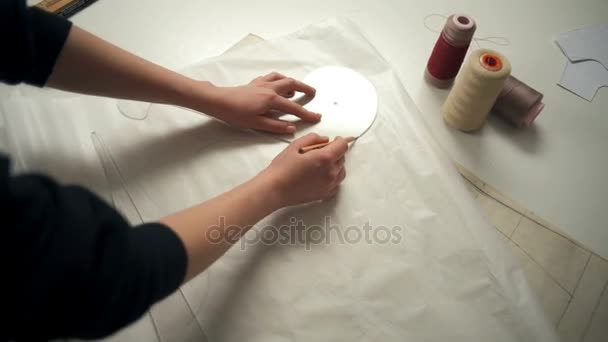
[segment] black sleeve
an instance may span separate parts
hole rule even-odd
[[[104,337],[138,319],[154,303],[177,289],[184,279],[187,265],[185,248],[179,237],[170,228],[158,223],[151,223],[132,228],[121,215],[89,191],[77,186],[61,186],[47,177],[35,175],[9,176],[9,160],[0,156],[0,205],[2,212],[2,236],[0,244],[0,261],[2,269],[2,324],[0,340],[33,340],[65,337],[88,338]]]
[[[43,86],[46,82],[53,69],[56,60],[68,36],[71,26],[71,22],[34,7],[28,8],[23,0],[0,0],[0,34],[2,38],[2,53],[0,53],[0,81],[11,84],[16,84],[24,82],[39,86]]]

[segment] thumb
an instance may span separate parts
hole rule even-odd
[[[329,138],[325,136],[319,136],[318,134],[314,133],[310,133],[293,141],[290,145],[290,147],[294,148],[297,150],[301,149],[300,148],[316,144],[328,142]]]

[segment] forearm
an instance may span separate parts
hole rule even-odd
[[[138,57],[73,25],[46,86],[73,92],[101,96],[168,104],[191,107],[191,103],[195,97],[200,105],[201,96],[205,97],[213,87],[210,83],[196,81]]]
[[[265,175],[259,175],[251,180],[213,199],[169,216],[162,219],[161,222],[172,228],[182,240],[186,249],[188,257],[188,265],[186,281],[192,278],[205,269],[221,256],[244,234],[255,224],[266,216],[281,207],[281,200],[275,195],[274,186],[271,179]]]

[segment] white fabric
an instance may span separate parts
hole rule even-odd
[[[435,145],[420,120],[416,107],[387,63],[350,22],[331,20],[307,28],[280,39],[244,48],[193,67],[198,77],[226,85],[242,84],[259,75],[275,70],[297,78],[322,65],[341,65],[355,69],[369,79],[377,89],[379,98],[378,116],[369,131],[356,142],[347,156],[348,176],[336,200],[282,210],[267,217],[247,234],[245,242],[268,230],[267,225],[282,226],[301,220],[305,225],[326,227],[326,217],[330,217],[333,234],[344,233],[349,226],[364,227],[369,223],[373,232],[381,232],[380,226],[399,228],[400,238],[388,243],[334,243],[311,244],[311,234],[304,244],[237,244],[205,272],[184,286],[184,293],[210,341],[322,340],[327,341],[377,340],[452,341],[556,341],[556,336],[531,293],[522,272],[496,231],[484,221],[453,167]],[[211,120],[174,107],[152,106],[146,120],[136,121],[117,116],[100,120],[98,112],[117,113],[108,102],[88,99],[80,102],[57,100],[46,114],[28,117],[44,123],[56,120],[62,104],[90,118],[79,130],[95,130],[103,137],[126,180],[127,191],[145,220],[153,220],[216,195],[253,176],[285,147],[285,143],[269,137],[236,130]],[[39,124],[50,129],[43,134],[72,136],[77,144],[88,147],[91,142],[49,124]],[[21,114],[16,103],[6,117],[10,121]],[[41,154],[52,149],[48,140],[36,147]],[[255,200],[264,200],[265,194],[260,194]]]

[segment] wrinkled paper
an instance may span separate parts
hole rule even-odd
[[[495,230],[482,217],[454,167],[434,143],[413,102],[388,64],[350,21],[332,19],[278,39],[241,48],[190,67],[197,77],[222,85],[239,85],[274,70],[298,79],[323,65],[342,65],[358,71],[373,83],[378,93],[378,114],[373,126],[352,147],[346,158],[348,175],[337,197],[332,201],[282,209],[261,221],[206,271],[183,286],[183,293],[209,341],[323,340],[328,341],[447,341],[557,341],[556,335],[541,310],[511,252]],[[56,100],[53,107],[71,106],[90,119],[81,130],[94,130],[103,137],[125,180],[125,188],[144,220],[152,220],[216,196],[258,174],[287,144],[274,138],[231,128],[210,118],[171,106],[151,105],[144,121],[125,118],[107,102],[99,103]],[[58,119],[49,114],[28,116],[42,123]],[[11,104],[7,121],[20,114],[18,101]],[[46,137],[62,132],[54,125],[38,123],[49,128]],[[76,140],[84,153],[90,149],[87,140]],[[43,154],[51,148],[40,144],[38,154]],[[265,193],[251,200],[264,201]],[[13,145],[20,143],[13,133]]]

